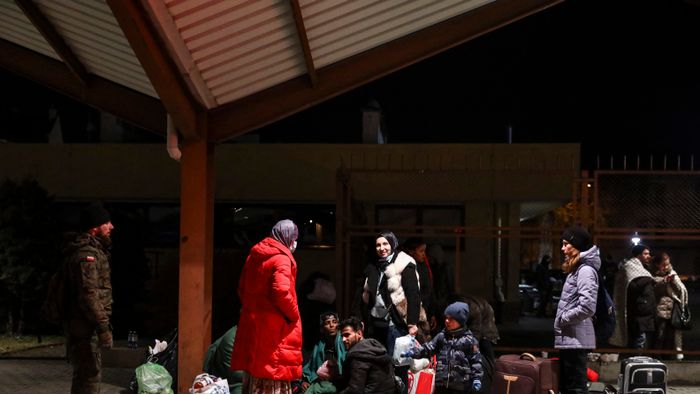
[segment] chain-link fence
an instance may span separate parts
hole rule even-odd
[[[683,231],[693,232],[700,231],[700,172],[667,172],[599,171],[595,175],[595,197],[596,229],[601,230],[617,228],[627,229],[653,230],[658,229],[666,232]]]

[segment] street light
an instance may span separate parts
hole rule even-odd
[[[641,242],[641,238],[639,237],[638,232],[635,232],[631,239],[631,241],[635,246],[639,244]]]

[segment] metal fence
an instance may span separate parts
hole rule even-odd
[[[694,171],[596,171],[594,178],[594,228],[597,239],[624,239],[635,233],[647,239],[660,240],[700,240],[700,172]]]

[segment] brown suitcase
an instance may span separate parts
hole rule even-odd
[[[547,359],[536,357],[529,353],[524,353],[520,355],[509,354],[500,356],[496,361],[495,368],[496,372],[493,379],[491,394],[554,394],[558,393],[558,387],[559,367],[558,360]]]

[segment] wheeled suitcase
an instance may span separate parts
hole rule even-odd
[[[642,356],[636,356],[622,360],[620,366],[620,373],[618,379],[619,394],[638,393],[642,393],[665,394],[667,387],[667,367],[664,363],[650,357]]]
[[[500,356],[496,361],[495,366],[495,373],[493,379],[491,393],[496,394],[554,394],[558,393],[558,387],[559,367],[558,360],[554,360],[536,357],[528,353],[524,353],[520,355],[509,354]]]

